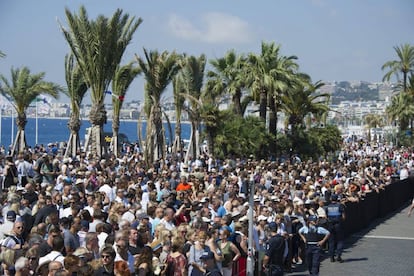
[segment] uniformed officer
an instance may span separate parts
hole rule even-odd
[[[338,195],[332,193],[331,198],[331,202],[326,208],[326,212],[328,220],[328,229],[331,234],[329,240],[329,253],[331,262],[335,262],[335,249],[336,247],[337,261],[343,263],[341,255],[342,255],[344,240],[344,232],[342,223],[345,219],[345,206],[338,201]]]
[[[270,237],[265,246],[265,255],[262,262],[265,273],[269,276],[282,276],[284,273],[283,262],[285,246],[285,240],[282,236],[277,233],[278,227],[275,222],[271,222],[268,226],[270,233]]]
[[[330,236],[330,232],[326,229],[318,225],[318,217],[314,215],[310,215],[308,219],[308,224],[299,229],[298,233],[306,245],[306,259],[310,275],[319,275],[319,271],[323,246]]]

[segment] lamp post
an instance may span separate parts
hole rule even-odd
[[[247,265],[246,269],[247,273],[247,276],[253,276],[254,274],[255,260],[253,244],[253,233],[254,229],[253,224],[253,217],[254,195],[254,191],[255,191],[253,174],[252,173],[250,177],[249,188],[249,200],[248,221],[248,248]]]

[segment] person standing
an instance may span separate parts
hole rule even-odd
[[[237,261],[240,257],[241,255],[239,250],[230,240],[229,242],[230,233],[227,229],[223,229],[221,230],[220,231],[220,240],[218,243],[218,247],[219,247],[223,257],[222,263],[222,271],[224,276],[231,276],[233,273],[233,263]]]
[[[28,179],[30,173],[31,174],[33,170],[32,168],[32,164],[28,162],[29,158],[29,156],[30,155],[21,153],[18,155],[18,159],[15,163],[17,168],[19,181],[19,185],[22,187],[23,187],[28,183]]]
[[[308,219],[308,224],[302,227],[298,232],[301,238],[306,245],[306,257],[308,268],[310,275],[315,276],[319,275],[320,261],[321,260],[322,248],[325,243],[328,239],[331,233],[326,229],[318,226],[318,217],[314,215],[310,215]]]
[[[344,240],[344,232],[342,223],[345,219],[345,206],[338,201],[338,194],[331,194],[331,202],[326,208],[326,213],[327,215],[330,235],[329,240],[329,254],[331,262],[337,261],[341,263],[343,262],[342,255]],[[335,250],[337,255],[337,259],[335,260]]]
[[[282,236],[277,233],[278,227],[275,222],[271,222],[268,226],[270,233],[271,237],[267,242],[265,246],[265,254],[262,262],[263,270],[268,276],[280,276],[284,275],[284,270],[283,266],[284,260],[285,240]]]
[[[14,162],[13,161],[13,157],[11,156],[6,156],[5,159],[5,166],[3,170],[3,179],[2,188],[3,190],[7,189],[7,190],[11,187],[9,186],[17,185],[18,183],[18,173],[17,168]]]

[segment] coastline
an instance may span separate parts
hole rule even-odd
[[[44,116],[38,116],[37,119],[42,119],[61,120],[68,120],[71,118],[69,117],[62,117]],[[138,124],[138,120],[136,119],[120,119],[120,122],[137,122]],[[15,119],[15,116],[13,116],[3,115],[2,118],[11,118]],[[180,122],[182,123],[180,124],[189,124],[192,122],[185,120]],[[36,117],[34,116],[27,116],[27,119],[36,119]],[[169,122],[173,124],[177,123],[176,122],[175,120],[170,120]],[[82,121],[89,121],[89,119],[85,118],[81,118]],[[112,118],[108,118],[107,121],[108,122],[112,122]],[[168,123],[168,121],[167,120],[163,120],[163,123]],[[147,122],[147,120],[141,120],[141,122]]]

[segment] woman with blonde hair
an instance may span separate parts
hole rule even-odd
[[[0,275],[7,275],[5,276],[12,275],[13,275],[10,270],[10,268],[14,267],[15,259],[15,250],[7,248],[2,249],[2,250],[0,254],[1,270],[2,274]]]
[[[32,273],[33,271],[32,275],[33,275],[37,268],[39,263],[39,255],[38,248],[36,247],[30,247],[32,248],[28,249],[25,255],[29,262],[29,268]]]
[[[194,276],[200,276],[204,274],[203,264],[202,260],[200,258],[204,252],[208,252],[211,251],[210,249],[205,243],[207,239],[207,234],[203,231],[201,231],[196,235],[195,240],[193,245],[192,245],[187,253],[188,260],[189,266],[189,274],[187,275]]]

